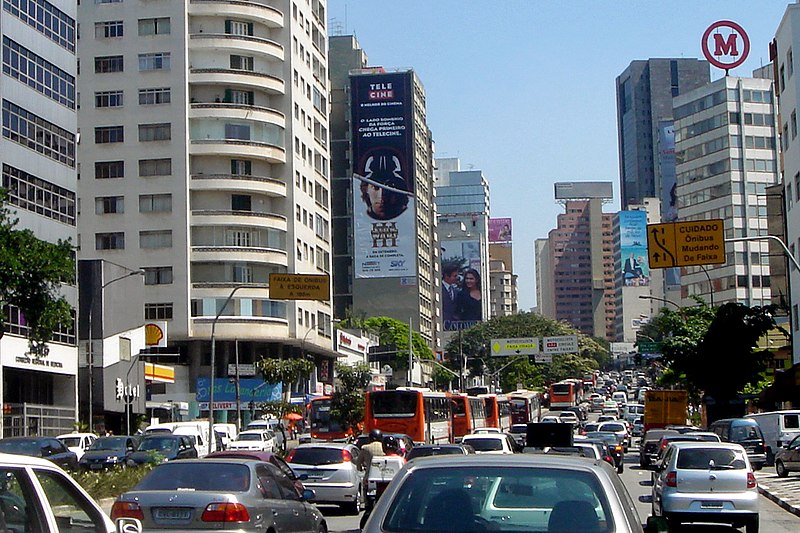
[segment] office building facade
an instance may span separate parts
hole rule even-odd
[[[77,8],[82,31],[79,50],[82,72],[78,82],[82,103],[79,126],[84,135],[78,157],[81,170],[80,258],[105,260],[145,271],[143,320],[162,320],[168,323],[170,362],[185,367],[175,385],[153,395],[193,402],[199,410],[197,390],[210,376],[212,330],[216,340],[215,376],[227,382],[229,362],[252,363],[264,357],[312,357],[317,368],[300,392],[323,393],[333,385],[332,301],[275,300],[268,297],[270,273],[331,274],[326,2],[319,0],[297,3],[281,0],[266,2],[124,0],[117,2],[85,2]],[[217,411],[222,419],[235,411]]]
[[[617,98],[618,146],[619,156],[621,208],[625,209],[631,204],[639,204],[647,197],[661,197],[662,183],[662,173],[659,163],[661,157],[658,140],[661,128],[668,127],[672,117],[672,98],[702,86],[710,81],[709,65],[707,61],[688,58],[635,60],[616,78]]]

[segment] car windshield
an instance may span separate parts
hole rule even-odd
[[[469,439],[464,439],[464,443],[472,446],[477,452],[484,451],[495,451],[503,449],[502,441],[500,439],[478,438],[471,438]]]
[[[608,501],[597,478],[589,472],[548,468],[488,466],[484,467],[421,468],[411,473],[404,481],[390,503],[382,527],[387,532],[417,532],[448,531],[471,532],[492,530],[515,531],[530,531],[567,530],[567,521],[578,517],[584,531],[603,532],[616,530]]]
[[[685,448],[678,451],[677,466],[678,469],[693,469],[697,470],[716,469],[746,469],[746,463],[741,453],[737,451],[729,449],[725,449]]]
[[[95,451],[118,451],[125,450],[127,439],[124,437],[101,437],[92,443],[88,450]]]
[[[176,450],[178,446],[177,438],[152,437],[150,438],[145,438],[142,442],[138,449],[140,451],[152,451],[167,452]]]
[[[420,457],[424,457],[438,455],[460,455],[464,454],[464,449],[454,446],[448,446],[446,447],[418,447],[411,450],[407,457],[409,460]]]
[[[60,437],[59,439],[65,446],[70,447],[76,447],[80,446],[81,441],[81,437]]]
[[[191,489],[198,491],[231,492],[241,492],[249,490],[250,482],[250,469],[246,465],[234,463],[216,463],[208,461],[202,463],[177,461],[162,464],[145,476],[133,490],[158,490],[173,491]]]
[[[733,425],[730,430],[730,441],[735,442],[746,440],[754,440],[762,438],[759,429],[757,425]]]
[[[296,464],[315,465],[313,466],[336,464],[343,462],[343,457],[342,450],[338,448],[318,447],[299,447],[294,449],[291,458],[291,463]]]
[[[613,432],[626,431],[626,427],[620,423],[604,423],[599,427],[599,431],[606,431]]]
[[[41,447],[39,441],[29,440],[2,440],[0,443],[0,452],[36,456],[41,456]]]
[[[513,425],[510,430],[510,433],[519,434],[526,434],[527,432],[527,425]]]
[[[238,436],[237,440],[242,441],[259,441],[263,440],[262,435],[263,434],[257,433],[243,433]]]

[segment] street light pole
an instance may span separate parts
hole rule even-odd
[[[132,390],[130,386],[130,382],[129,377],[131,371],[135,366],[138,362],[142,352],[138,352],[134,357],[130,365],[126,374],[126,378],[125,385],[127,387],[126,400],[126,430],[125,435],[131,435],[131,429],[130,420],[132,407],[131,404],[131,398],[132,394]],[[137,387],[139,383],[138,380],[138,372],[137,375]]]
[[[217,321],[235,294],[240,289],[248,287],[240,284],[240,286],[234,287],[213,320],[211,330],[211,349],[209,403],[209,425],[208,448],[208,454],[212,453],[212,444],[215,440],[213,427],[214,421],[213,415],[214,413],[214,392],[215,370],[216,359],[215,354],[215,330]]]
[[[89,432],[93,431],[93,413],[94,361],[93,338],[93,318],[95,302],[94,290],[92,296],[89,301],[88,322],[89,331],[88,334],[88,375],[89,379],[88,404],[88,418]],[[131,271],[100,285],[100,298],[103,299],[105,288],[118,281],[137,275],[146,275],[145,271],[140,269],[136,270],[128,269]],[[101,260],[100,265],[100,274],[102,279],[103,264]]]

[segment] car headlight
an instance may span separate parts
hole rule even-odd
[[[112,463],[116,463],[120,461],[120,458],[116,456],[108,456],[107,459],[107,461]]]

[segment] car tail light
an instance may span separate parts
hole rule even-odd
[[[668,441],[661,441],[660,447],[662,450],[666,448],[668,444]]]
[[[677,473],[674,471],[670,471],[667,475],[665,479],[665,485],[669,487],[673,487],[673,488],[677,487]]]
[[[296,452],[295,448],[289,451],[289,452],[285,459],[288,462],[292,462],[294,456]]]
[[[747,488],[749,489],[756,488],[757,486],[757,482],[755,476],[752,472],[748,472],[747,475]]]
[[[118,518],[134,518],[140,520],[144,520],[144,514],[138,503],[134,502],[115,501],[112,507],[111,513],[111,517],[114,521]]]
[[[352,458],[352,454],[348,451],[350,450],[342,449],[342,462],[351,462]]]
[[[222,502],[224,503],[212,503],[207,506],[202,514],[201,519],[204,522],[248,522],[250,518],[246,507],[240,503]]]
[[[604,458],[604,460],[610,464],[614,465],[614,459],[610,455],[606,455]]]

